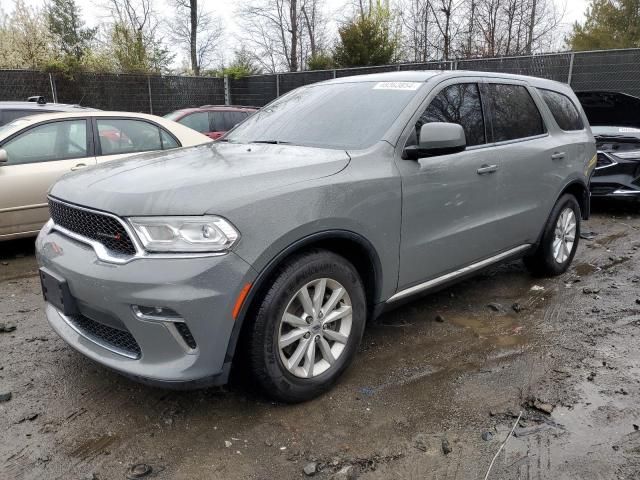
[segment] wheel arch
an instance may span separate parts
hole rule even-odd
[[[352,263],[360,275],[364,284],[367,303],[368,316],[372,315],[375,304],[380,300],[382,282],[382,266],[378,253],[372,244],[363,236],[348,230],[327,230],[309,235],[294,242],[274,256],[258,274],[251,287],[236,318],[225,356],[225,363],[230,363],[233,359],[236,349],[242,338],[250,322],[245,321],[250,315],[258,300],[279,266],[291,256],[310,249],[317,248],[328,250],[344,257]]]
[[[565,194],[571,194],[576,198],[581,210],[581,218],[584,220],[588,220],[590,213],[590,193],[588,188],[582,180],[574,179],[565,185],[555,199],[546,217],[545,222],[542,227],[532,250],[535,250],[540,243],[547,224],[555,206],[560,198]]]
[[[565,186],[557,197],[554,203],[555,204],[561,196],[568,193],[574,195],[581,209],[581,218],[584,220],[588,220],[590,216],[590,192],[588,187],[582,180],[574,180]]]

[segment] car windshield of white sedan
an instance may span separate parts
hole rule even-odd
[[[381,140],[386,132],[424,83],[418,82],[354,82],[324,84],[298,89],[278,99],[257,112],[233,130],[225,137],[225,141],[236,143],[264,143],[287,144],[340,149],[361,149],[366,148]]]

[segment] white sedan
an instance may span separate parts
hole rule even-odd
[[[46,197],[48,189],[59,177],[68,172],[142,152],[164,150],[207,143],[213,140],[198,132],[172,121],[152,115],[123,112],[80,111],[76,112],[42,114],[20,118],[0,128],[0,241],[20,237],[35,235],[49,217]]]

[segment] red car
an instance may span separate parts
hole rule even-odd
[[[215,140],[219,138],[236,125],[244,120],[253,113],[259,109],[255,107],[219,105],[205,105],[200,107],[196,107],[177,110],[168,114],[164,115],[164,118],[175,121],[206,135]]]

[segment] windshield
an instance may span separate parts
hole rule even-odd
[[[357,82],[351,83],[321,84],[300,88],[282,97],[255,113],[225,137],[225,141],[241,143],[277,143],[340,149],[358,149],[367,148],[383,138],[382,137],[423,84],[419,82]]]

